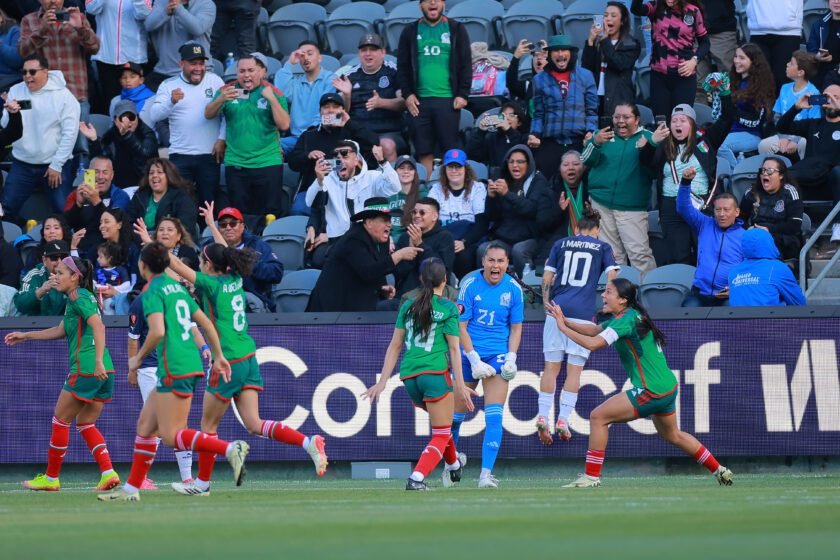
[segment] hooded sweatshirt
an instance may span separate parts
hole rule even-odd
[[[806,298],[789,267],[779,260],[779,254],[772,237],[767,231],[754,227],[744,233],[741,243],[744,260],[730,269],[728,275],[730,291],[729,302],[731,306],[761,306],[806,305]]]
[[[72,156],[72,151],[79,133],[80,107],[79,103],[67,87],[62,71],[50,70],[46,84],[39,90],[32,93],[23,81],[10,88],[9,97],[18,101],[31,100],[33,109],[21,111],[24,135],[13,144],[12,154],[14,158],[31,165],[47,165],[55,171],[61,172],[63,166]],[[8,114],[4,113],[0,125],[4,127],[8,124]]]

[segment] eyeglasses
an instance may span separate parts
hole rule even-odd
[[[758,171],[760,175],[771,176],[776,173],[780,173],[782,172],[778,169],[774,168],[760,168]]]
[[[526,159],[510,159],[508,160],[509,164],[517,164],[521,165],[526,164],[528,163]]]
[[[348,148],[344,149],[338,149],[334,151],[334,155],[342,157],[346,157],[351,154],[355,153],[352,149]]]
[[[122,118],[128,118],[130,122],[131,121],[135,121],[137,117],[132,113],[124,113],[124,114],[119,117]]]
[[[219,229],[223,229],[232,228],[230,229],[237,227],[241,222],[237,220],[230,220],[226,221],[220,221],[218,224]]]
[[[23,69],[22,74],[24,77],[28,75],[30,76],[34,76],[40,71],[45,69],[39,68],[37,69]]]

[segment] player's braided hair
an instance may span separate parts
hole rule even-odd
[[[638,286],[626,279],[622,278],[617,278],[611,281],[619,296],[627,301],[628,308],[636,309],[640,316],[640,320],[637,326],[637,333],[641,339],[650,332],[653,335],[655,342],[661,346],[665,346],[665,336],[654,324],[647,311],[638,300]]]
[[[256,263],[259,261],[259,255],[251,248],[239,249],[228,247],[218,243],[213,243],[206,246],[202,251],[203,256],[213,267],[216,270],[223,273],[231,271],[243,277],[250,276]]]
[[[406,314],[407,322],[411,322],[416,333],[420,334],[422,338],[427,337],[432,327],[432,303],[435,288],[445,281],[447,274],[445,265],[441,259],[434,257],[423,261],[420,268],[421,293],[410,305]]]

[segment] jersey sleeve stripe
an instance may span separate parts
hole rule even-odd
[[[551,273],[556,273],[557,268],[546,265],[545,267],[544,265],[544,271],[553,272]]]
[[[475,277],[473,276],[468,278],[462,283],[461,288],[459,292],[459,299],[465,299],[466,291],[469,287],[475,281]]]
[[[791,185],[785,185],[785,189],[790,193],[792,200],[797,200],[800,198],[797,189]]]
[[[616,331],[610,327],[608,327],[597,335],[601,337],[607,342],[608,346],[613,344],[620,339]]]

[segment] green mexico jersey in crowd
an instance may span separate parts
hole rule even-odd
[[[223,353],[229,361],[236,361],[254,354],[256,350],[255,342],[248,334],[248,325],[246,315],[246,303],[242,278],[237,275],[212,276],[199,272],[196,275],[195,287],[200,291],[202,306],[217,329],[221,343]]]
[[[405,379],[424,374],[442,374],[448,371],[448,355],[449,347],[445,335],[459,336],[459,313],[455,304],[434,294],[432,305],[432,324],[428,335],[424,339],[421,333],[415,331],[411,321],[406,319],[406,315],[413,300],[406,301],[400,309],[396,323],[396,328],[405,329],[405,344],[406,348],[400,366],[400,379]]]
[[[418,37],[417,41],[418,51],[418,70],[417,93],[418,97],[452,97],[453,93],[450,80],[450,60],[451,52],[450,27],[445,18],[433,26],[429,25],[423,20],[418,25]]]
[[[143,310],[146,318],[155,313],[163,314],[165,334],[156,349],[158,358],[158,377],[186,377],[203,375],[203,366],[200,354],[192,340],[192,315],[199,308],[184,287],[166,274],[161,274],[151,280],[143,297]]]
[[[668,366],[661,348],[654,338],[652,332],[648,332],[643,338],[639,336],[637,328],[641,315],[634,309],[628,309],[623,313],[602,323],[601,326],[605,329],[600,335],[617,350],[621,363],[627,372],[634,387],[646,389],[655,395],[663,395],[672,392],[677,384],[677,379]]]
[[[67,298],[63,321],[63,325],[69,348],[69,357],[70,373],[83,374],[94,374],[96,354],[92,328],[87,324],[87,320],[93,315],[99,315],[99,309],[95,298],[91,292],[80,287],[75,293],[71,293]],[[113,372],[114,367],[107,348],[104,349],[103,361],[106,371]]]
[[[266,87],[271,88],[285,110],[289,109],[287,100],[270,85],[264,84],[250,92],[247,99],[236,99],[225,102],[222,109],[225,118],[227,145],[224,161],[226,166],[236,166],[248,168],[260,168],[283,164],[279,140],[279,132],[274,122],[270,104],[262,95],[262,90]],[[217,91],[214,100],[221,92]]]

